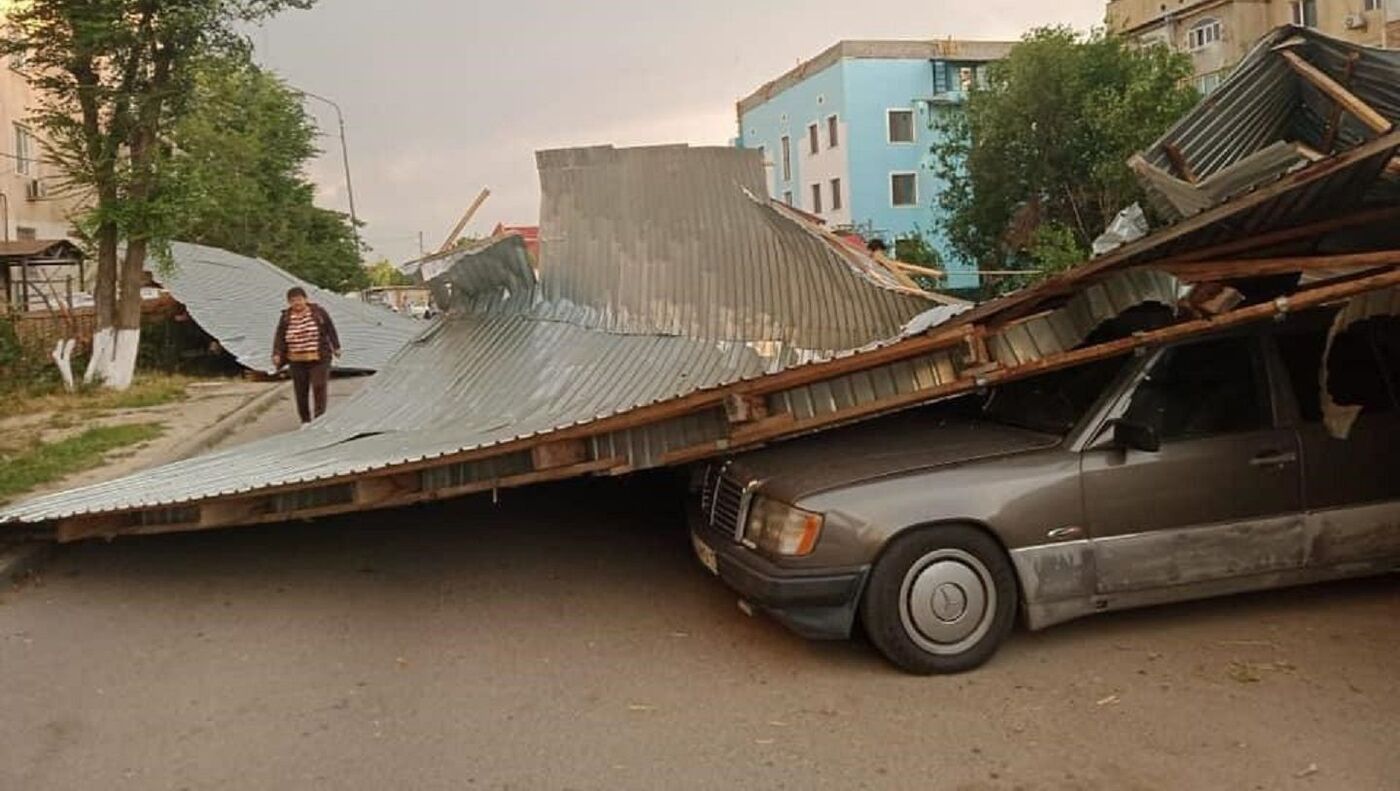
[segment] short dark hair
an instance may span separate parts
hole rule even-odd
[[[868,241],[867,246],[868,251],[872,252],[886,252],[888,249],[887,243],[881,238],[877,237]]]
[[[307,296],[305,289],[299,286],[294,286],[287,291],[286,296],[288,300],[298,297],[306,298]]]

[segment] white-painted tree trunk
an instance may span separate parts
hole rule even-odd
[[[84,379],[86,383],[98,382],[111,389],[124,390],[130,387],[133,379],[139,346],[140,329],[129,329],[103,328],[94,334],[93,351]]]
[[[84,384],[102,383],[108,380],[113,356],[115,329],[111,327],[101,327],[94,333],[92,353],[87,366],[84,377]]]
[[[58,341],[51,355],[59,371],[63,381],[65,390],[72,393],[75,389],[75,382],[71,362],[72,353],[76,344],[76,339],[69,338]]]
[[[140,333],[140,329],[119,329],[116,333],[115,346],[112,365],[106,383],[107,387],[117,390],[124,390],[129,388],[132,382],[138,354]]]

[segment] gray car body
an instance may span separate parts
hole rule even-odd
[[[1111,441],[1111,424],[1163,350],[1138,354],[1066,437],[919,410],[738,456],[727,463],[726,476],[747,484],[754,495],[772,497],[827,516],[822,536],[811,556],[768,560],[792,575],[869,569],[891,539],[908,530],[936,524],[968,524],[988,531],[1006,549],[1018,576],[1023,617],[1035,629],[1096,612],[1397,570],[1400,558],[1400,415],[1364,416],[1347,440],[1329,438],[1321,425],[1302,422],[1269,327],[1238,334],[1252,339],[1271,395],[1272,426],[1259,431],[1164,445],[1158,454],[1121,448]],[[812,636],[838,637],[849,633],[857,607],[853,600],[837,621],[826,620],[824,633],[801,629]],[[736,544],[720,548],[723,554],[754,552]],[[790,613],[773,612],[791,626]]]

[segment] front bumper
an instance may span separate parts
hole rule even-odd
[[[747,603],[761,610],[795,632],[810,639],[844,639],[850,637],[869,566],[840,569],[793,570],[778,565],[702,524],[697,515],[692,514],[690,520],[691,536],[714,553],[716,574]]]

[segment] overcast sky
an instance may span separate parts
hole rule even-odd
[[[624,145],[681,142],[722,146],[735,134],[734,101],[841,38],[1017,38],[1030,26],[1063,22],[1084,30],[1102,21],[1104,0],[844,0],[702,0],[680,4],[659,0],[597,0],[588,3],[534,0],[322,0],[312,11],[287,12],[254,33],[261,60],[299,88],[335,99],[345,112],[357,211],[374,252],[400,262],[417,254],[420,230],[430,250],[438,244],[483,185],[493,193],[467,231],[485,235],[496,223],[531,224],[537,220],[539,193],[532,152],[542,148],[610,143]],[[345,210],[346,200],[338,140],[333,135],[323,138],[324,155],[310,168],[324,206]],[[326,134],[335,132],[335,117],[328,107],[310,104]]]

